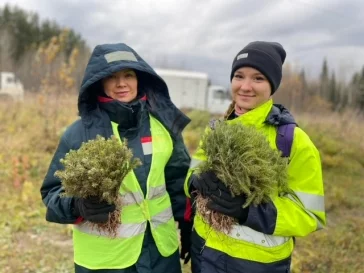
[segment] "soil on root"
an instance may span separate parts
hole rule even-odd
[[[223,214],[216,211],[211,210],[207,207],[207,203],[211,200],[208,198],[204,198],[201,194],[197,194],[196,198],[195,199],[196,205],[196,209],[197,211],[202,217],[211,227],[220,232],[227,233],[231,231],[233,225],[237,223],[236,219],[232,217]]]
[[[104,234],[112,238],[116,238],[118,234],[118,229],[121,223],[121,216],[120,218],[122,206],[122,202],[120,197],[119,196],[115,202],[116,209],[113,212],[109,213],[109,218],[107,222],[103,223],[97,223],[89,222],[89,226],[90,225],[92,229],[96,229],[100,234]]]

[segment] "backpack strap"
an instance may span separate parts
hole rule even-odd
[[[277,148],[282,152],[282,157],[289,157],[291,152],[292,143],[293,143],[294,130],[296,126],[296,124],[284,124],[286,125],[282,125],[278,126],[276,141]]]

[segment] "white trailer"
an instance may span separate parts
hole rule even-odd
[[[0,98],[10,98],[13,100],[18,100],[22,101],[24,98],[24,89],[22,84],[18,78],[16,77],[14,73],[10,72],[0,72]]]
[[[214,113],[220,114],[225,112],[231,102],[230,96],[225,87],[214,85],[210,85],[210,80],[207,74],[202,72],[196,72],[180,70],[164,69],[154,69],[158,75],[163,78],[167,85],[172,102],[179,108],[184,109],[190,109],[205,110]]]

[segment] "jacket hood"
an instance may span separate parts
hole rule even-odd
[[[97,102],[97,96],[103,88],[101,81],[103,78],[107,77],[116,72],[125,69],[132,69],[136,72],[138,81],[138,93],[141,92],[145,93],[149,98],[148,93],[153,92],[153,96],[162,97],[168,100],[170,100],[167,86],[163,79],[157,75],[155,71],[130,47],[123,43],[119,43],[117,44],[103,44],[95,47],[88,62],[80,89],[78,101],[78,108],[80,115],[81,115],[96,108]]]
[[[290,112],[282,105],[278,104],[274,104],[271,109],[267,117],[265,122],[269,124],[276,125],[276,126],[288,124],[296,124],[296,122],[294,118]]]

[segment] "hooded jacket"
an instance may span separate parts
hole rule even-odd
[[[183,142],[181,133],[190,120],[171,102],[166,84],[144,60],[131,48],[124,44],[106,44],[97,46],[90,57],[81,86],[78,99],[78,107],[80,118],[67,128],[60,141],[41,187],[41,193],[43,201],[47,208],[46,221],[67,224],[75,223],[77,217],[72,214],[73,198],[60,198],[59,194],[63,191],[60,179],[54,176],[55,171],[63,169],[60,160],[71,150],[77,150],[82,143],[94,138],[98,135],[108,138],[113,134],[111,121],[118,122],[120,136],[128,138],[128,145],[133,151],[135,157],[139,157],[143,162],[142,166],[134,170],[143,191],[146,192],[146,182],[151,162],[151,157],[143,156],[140,139],[150,136],[149,114],[155,117],[169,132],[173,142],[173,152],[165,168],[166,187],[171,199],[173,214],[176,221],[182,221],[185,207],[185,198],[183,190],[183,184],[190,162],[190,158]],[[116,72],[127,68],[136,71],[138,82],[138,96],[136,100],[128,104],[123,103],[113,100],[101,103],[98,101],[98,97],[103,94],[101,80],[106,77]],[[151,262],[156,267],[155,261],[159,255],[149,231],[147,228],[141,258],[142,270],[137,272],[153,272]]]

